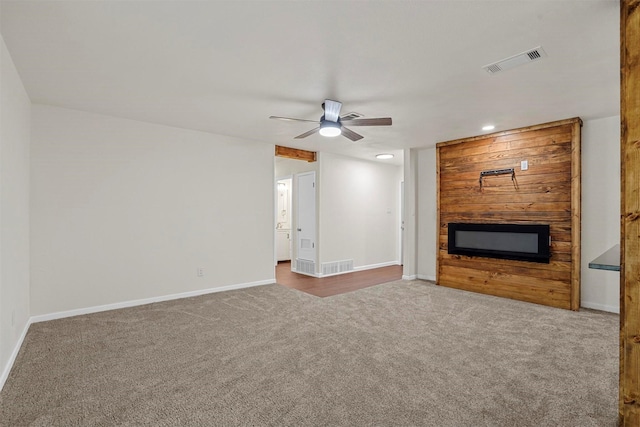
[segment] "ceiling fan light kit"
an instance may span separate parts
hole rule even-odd
[[[326,99],[322,105],[324,112],[319,121],[308,120],[277,116],[270,116],[271,119],[290,121],[312,122],[320,125],[316,128],[294,137],[300,139],[305,138],[316,133],[326,137],[333,137],[342,135],[354,142],[363,138],[363,136],[349,129],[343,125],[343,122],[351,126],[389,126],[393,123],[391,118],[370,118],[364,119],[353,113],[349,113],[342,117],[340,115],[342,103],[332,100]]]
[[[341,126],[339,122],[335,122],[324,120],[320,124],[319,134],[326,137],[334,137],[338,136],[342,133]]]

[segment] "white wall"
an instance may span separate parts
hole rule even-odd
[[[370,268],[381,265],[399,264],[399,193],[402,171],[402,167],[326,153],[320,153],[319,194],[319,263],[339,261],[353,259],[355,268]]]
[[[235,285],[265,283],[274,280],[274,245],[273,146],[193,131],[35,104],[32,108],[31,221],[31,315],[38,315]],[[204,277],[196,277],[198,267],[204,268]]]
[[[0,75],[0,259],[0,369],[2,373],[0,380],[0,388],[4,384],[8,371],[27,326],[29,315],[29,152],[31,103],[4,42],[0,36],[1,44]]]
[[[428,280],[435,280],[436,273],[437,245],[437,235],[438,231],[437,218],[437,199],[436,176],[436,149],[434,147],[425,149],[417,150],[417,160],[418,166],[416,187],[418,191],[417,210],[417,274],[418,278]]]
[[[403,197],[404,209],[402,222],[403,244],[402,252],[403,272],[402,280],[414,280],[418,277],[417,273],[418,269],[418,261],[417,257],[418,249],[418,220],[417,216],[418,212],[418,190],[417,186],[418,176],[418,149],[405,149],[403,153],[404,166],[403,171],[404,193]],[[423,197],[428,200],[428,194]]]
[[[318,172],[319,168],[319,162],[309,162],[305,161],[286,158],[276,157],[275,160],[275,175],[277,178],[291,175],[303,172],[314,171]]]
[[[596,120],[585,121],[582,130],[582,217],[581,306],[619,313],[619,299],[620,277],[618,272],[589,269],[588,263],[620,241],[620,115]]]
[[[619,243],[620,205],[620,116],[585,121],[582,130],[582,214],[581,305],[585,307],[614,312],[619,312],[619,274],[616,272],[588,269],[588,263],[614,245]],[[436,256],[436,194],[435,149],[420,149],[418,153],[418,276],[424,278],[435,276]]]

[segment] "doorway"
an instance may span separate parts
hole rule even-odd
[[[316,153],[297,150],[277,146],[275,159],[274,196],[274,264],[277,268],[286,265],[294,272],[302,273],[307,275],[316,276],[317,252],[317,228],[316,183],[318,164],[315,160]],[[282,150],[289,152],[295,151],[295,155],[284,155]],[[307,159],[304,155],[308,153],[313,154],[312,158]]]
[[[292,257],[291,243],[292,231],[292,177],[285,177],[276,179],[276,225],[275,224],[276,232],[276,263],[284,261],[290,261]]]

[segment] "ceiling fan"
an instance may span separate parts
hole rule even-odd
[[[322,105],[324,113],[319,121],[284,117],[274,116],[270,116],[270,119],[274,119],[290,121],[310,122],[319,124],[319,126],[295,137],[295,139],[300,139],[305,138],[315,133],[318,133],[323,136],[334,137],[341,134],[352,141],[357,141],[363,138],[363,136],[345,127],[344,124],[351,126],[388,126],[392,124],[392,118],[354,118],[351,116],[341,117],[340,112],[342,105],[340,102],[326,99]]]

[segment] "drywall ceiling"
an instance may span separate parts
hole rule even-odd
[[[273,1],[1,1],[1,32],[33,103],[42,103],[270,143],[372,159],[375,153],[392,152],[400,162],[404,148],[431,146],[438,142],[481,134],[483,124],[493,123],[497,131],[578,116],[589,119],[619,115],[619,3],[611,0],[549,1]],[[316,120],[322,115],[320,104],[326,97],[343,102],[343,112],[357,112],[367,117],[393,117],[392,127],[357,127],[364,139],[355,143],[341,137],[330,139],[315,135],[299,141],[292,138],[312,128],[313,124],[268,120],[270,114]],[[492,75],[481,67],[541,45],[548,56],[540,60]]]

